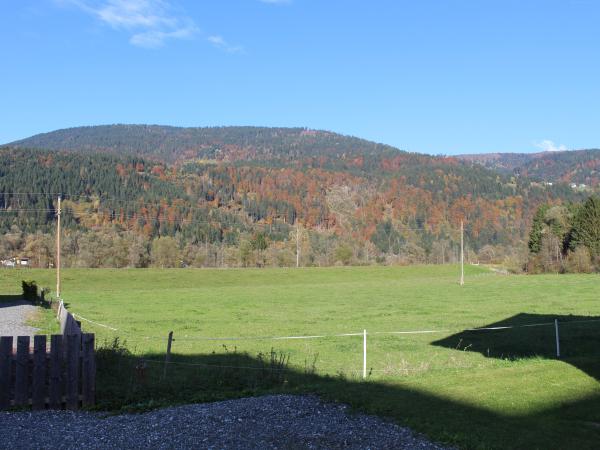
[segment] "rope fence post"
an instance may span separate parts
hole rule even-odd
[[[555,330],[556,346],[556,354],[557,358],[560,358],[560,351],[559,334],[559,330],[558,321],[556,318],[554,322],[555,326]]]
[[[167,368],[170,361],[171,349],[173,337],[173,331],[170,331],[168,337],[167,351],[165,356],[165,360],[163,374],[163,379],[166,379],[167,372]]]
[[[363,373],[362,375],[363,379],[366,379],[367,373],[367,332],[365,328],[363,331]]]

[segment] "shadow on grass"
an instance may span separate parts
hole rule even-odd
[[[98,349],[97,409],[112,411],[141,411],[171,405],[221,400],[272,393],[314,393],[329,401],[343,402],[352,405],[356,410],[385,417],[424,433],[433,439],[467,448],[596,448],[600,438],[600,395],[562,404],[558,407],[530,414],[502,414],[403,385],[401,381],[391,382],[364,381],[343,376],[322,376],[314,373],[314,368],[292,369],[275,353],[253,356],[243,353],[227,352],[205,355],[188,355],[174,354],[164,376],[164,354],[147,354],[142,358],[131,354],[119,343],[112,343]],[[588,359],[589,371],[597,371],[600,363]]]
[[[576,367],[600,381],[600,364],[588,364],[589,359],[594,356],[600,360],[600,316],[550,315],[521,313],[501,321],[489,324],[481,328],[516,327],[507,329],[487,330],[466,330],[437,341],[433,342],[432,345],[464,351],[477,352],[487,357],[506,359],[520,359],[530,357],[539,357],[551,359],[557,359],[556,350],[556,338],[554,320],[558,319],[559,331],[560,359]]]

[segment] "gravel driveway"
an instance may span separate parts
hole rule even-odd
[[[37,307],[25,301],[19,300],[14,301],[0,302],[0,336],[32,336],[39,330],[36,328],[25,325],[28,318],[36,311]]]
[[[210,449],[444,449],[407,429],[371,416],[350,413],[347,406],[323,402],[314,396],[275,395],[268,396],[169,408],[135,415],[104,416],[94,413],[60,411],[0,413],[1,448],[12,449],[42,448],[47,449],[72,449],[79,448],[102,449],[195,448]]]

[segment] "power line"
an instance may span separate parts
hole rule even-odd
[[[174,204],[173,201],[162,203],[146,203],[144,199],[134,200],[117,200],[99,196],[99,201],[105,200],[108,204],[102,203],[96,207],[97,212],[84,211],[75,213],[76,217],[107,214],[102,210],[107,209],[109,218],[113,220],[118,219],[122,220],[141,219],[148,221],[168,222],[173,224],[188,225],[194,224],[201,225],[217,225],[221,226],[224,222],[200,220],[181,218],[174,220],[164,216],[154,217],[147,217],[143,214],[139,212],[118,213],[112,203],[134,205],[139,208],[152,209],[154,206],[158,214],[167,213],[166,209],[179,208],[185,211],[200,211],[209,213],[213,210],[209,206],[201,207],[186,205]],[[45,212],[55,212],[55,208],[17,208],[9,210],[8,209],[0,210],[0,213]],[[277,222],[270,224],[262,224],[258,222],[250,222],[252,223],[232,224],[227,224],[231,226],[270,227],[284,225],[291,227],[294,225],[286,222]],[[413,227],[405,225],[394,225],[400,231],[410,231],[426,233],[432,233],[434,230],[422,227]],[[37,195],[50,195],[47,193],[16,193],[20,195],[26,195],[30,194]],[[88,194],[81,194],[80,196],[85,196]],[[507,228],[513,229],[509,225]]]
[[[53,212],[57,210],[53,209],[45,208],[47,209],[0,209],[0,213],[11,213],[30,212]]]
[[[275,222],[270,224],[257,222],[245,223],[227,223],[214,220],[212,221],[201,221],[193,219],[180,218],[178,219],[171,219],[165,216],[153,217],[146,217],[144,214],[137,212],[120,213],[115,211],[110,211],[104,212],[99,206],[96,212],[86,211],[74,212],[74,216],[79,217],[88,216],[86,217],[108,215],[110,220],[123,220],[142,219],[148,222],[156,221],[162,223],[167,222],[172,224],[187,225],[216,225],[221,226],[226,225],[230,227],[242,226],[253,227],[270,227],[285,226],[292,227],[294,226],[286,222]],[[3,209],[0,213],[10,214],[11,213],[36,212],[56,212],[56,209]],[[397,228],[402,231],[433,232],[425,228],[406,227],[398,226]]]
[[[291,225],[284,222],[276,222],[271,224],[255,222],[249,223],[235,223],[221,222],[216,220],[210,221],[205,221],[185,218],[173,219],[164,216],[154,217],[147,217],[139,213],[129,213],[125,214],[112,212],[107,215],[110,221],[120,220],[136,220],[143,219],[148,224],[152,224],[152,222],[167,223],[174,225],[209,225],[224,228],[233,228],[254,227],[273,228],[281,226],[287,226],[291,228]],[[14,209],[10,210],[0,210],[0,213],[7,214],[23,213],[46,212],[56,212],[56,209]],[[99,210],[96,212],[85,211],[81,212],[75,212],[73,215],[77,218],[84,217],[95,217],[100,218],[106,214]]]
[[[20,195],[29,195],[48,196],[58,196],[56,195],[70,196],[71,194],[58,193],[46,192],[0,192],[0,195],[9,195],[13,196]]]

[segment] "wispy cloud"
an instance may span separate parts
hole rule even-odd
[[[154,48],[162,46],[166,40],[173,39],[191,39],[198,32],[198,28],[192,25],[187,27],[181,28],[171,31],[150,30],[132,35],[130,39],[131,44],[143,47]]]
[[[534,142],[535,146],[543,151],[551,152],[556,151],[565,151],[569,149],[566,146],[562,144],[558,145],[553,142],[554,141],[548,140],[543,140],[538,142]]]
[[[167,40],[178,39],[190,39],[200,31],[192,19],[184,15],[175,15],[171,6],[166,0],[60,0],[60,3],[73,5],[113,28],[119,30],[124,30],[130,33],[129,42],[133,45],[150,48],[162,47]]]
[[[222,36],[218,35],[212,35],[207,38],[207,41],[211,43],[215,47],[230,53],[238,53],[243,52],[243,47],[231,44],[225,40]]]

